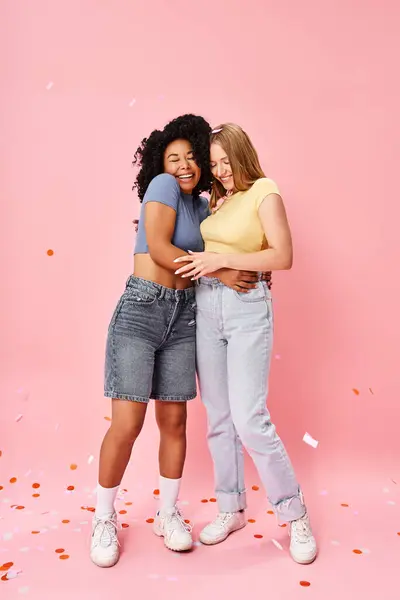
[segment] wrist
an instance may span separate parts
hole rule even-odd
[[[226,254],[221,254],[220,270],[221,269],[227,269],[231,268],[230,263],[230,255]]]

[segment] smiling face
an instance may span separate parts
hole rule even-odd
[[[192,147],[189,141],[182,139],[177,139],[170,143],[165,150],[164,155],[164,172],[172,175],[176,178],[183,193],[190,194],[200,181],[201,171],[195,161]]]
[[[219,143],[212,143],[210,149],[210,166],[212,174],[216,180],[217,180],[222,184],[226,191],[233,191],[235,187],[233,174],[229,159],[226,152]]]

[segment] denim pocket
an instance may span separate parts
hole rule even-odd
[[[131,301],[136,304],[143,305],[150,305],[154,303],[157,299],[157,295],[156,291],[152,292],[145,290],[137,288],[132,288],[132,286],[129,290],[127,298],[130,302]]]
[[[260,283],[258,283],[257,287],[252,289],[247,292],[240,292],[234,291],[234,293],[239,300],[244,303],[251,303],[265,301],[268,297],[265,290],[263,285]]]

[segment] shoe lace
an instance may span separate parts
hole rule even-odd
[[[291,533],[294,538],[300,543],[307,543],[312,534],[308,518],[302,518],[291,522]]]
[[[170,515],[167,517],[168,521],[172,524],[177,523],[179,527],[181,527],[190,533],[191,532],[193,528],[191,524],[186,522],[185,521],[183,516],[178,508],[176,507],[174,512]]]
[[[94,536],[97,530],[97,528],[101,528],[100,533],[97,539],[97,544],[103,547],[107,547],[116,542],[120,547],[120,543],[117,536],[117,531],[121,528],[116,518],[114,517],[110,517],[112,518],[100,519],[97,521],[93,535]]]
[[[234,514],[235,513],[228,513],[224,512],[226,513],[219,513],[213,522],[213,525],[217,526],[217,527],[226,525],[230,519],[231,519]]]

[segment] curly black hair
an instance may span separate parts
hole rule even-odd
[[[132,189],[136,189],[141,203],[152,179],[163,172],[164,151],[169,144],[178,139],[185,139],[191,144],[196,162],[201,171],[200,179],[192,193],[194,197],[198,197],[202,191],[211,191],[212,176],[210,168],[210,140],[211,128],[209,124],[203,117],[190,114],[185,114],[174,119],[167,124],[162,131],[154,130],[149,137],[143,139],[134,156],[133,165],[141,166]]]

